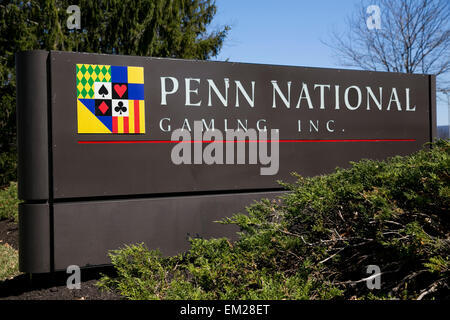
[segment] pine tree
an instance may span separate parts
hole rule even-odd
[[[0,186],[16,179],[15,116],[15,53],[19,51],[37,49],[132,55],[194,59],[202,60],[217,56],[229,29],[227,25],[211,33],[207,29],[212,21],[217,9],[213,0],[43,0],[1,0],[0,5],[0,166]],[[66,10],[69,5],[78,5],[81,12],[81,29],[70,30],[65,26],[69,15]]]

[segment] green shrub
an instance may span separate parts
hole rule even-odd
[[[0,152],[0,187],[8,185],[9,181],[17,180],[17,154],[15,148],[10,148],[12,149],[4,152]]]
[[[16,223],[18,220],[18,206],[19,202],[18,197],[17,182],[10,182],[10,185],[1,189],[0,190],[0,220],[7,219],[14,220]]]
[[[221,222],[240,226],[239,240],[233,243],[225,239],[192,239],[190,251],[174,257],[165,257],[154,251],[147,250],[143,245],[131,246],[112,252],[110,256],[118,274],[117,278],[103,277],[100,286],[117,289],[126,297],[132,299],[362,299],[386,299],[449,298],[450,257],[450,142],[438,141],[434,146],[407,157],[394,157],[382,162],[366,160],[354,163],[350,169],[338,169],[332,174],[307,178],[299,176],[295,184],[282,184],[290,191],[278,199],[260,201],[247,208],[247,214],[237,214]],[[368,265],[378,265],[381,270],[381,289],[369,290],[364,279],[370,275],[365,272]]]
[[[0,108],[2,112],[0,112],[0,187],[6,186],[11,181],[17,181],[17,163],[16,132],[16,117],[15,87],[10,83],[5,85],[4,81],[1,81],[0,88]],[[2,77],[2,73],[3,61],[0,67],[0,80]]]

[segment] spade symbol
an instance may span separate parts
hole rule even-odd
[[[101,94],[104,98],[106,94],[107,95],[109,92],[105,86],[106,85],[102,85],[98,92],[100,96]]]
[[[122,114],[122,112],[126,112],[127,110],[128,109],[124,106],[122,101],[119,101],[118,104],[119,105],[115,107],[115,112],[119,112],[120,114],[121,116]]]

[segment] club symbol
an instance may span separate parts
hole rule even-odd
[[[122,115],[122,112],[127,112],[127,107],[124,106],[122,101],[119,101],[118,104],[119,105],[115,107],[115,112],[119,112],[120,115]]]
[[[106,96],[104,95],[108,95],[109,92],[105,86],[106,85],[102,85],[98,92],[100,96],[101,94],[103,98],[104,97]]]

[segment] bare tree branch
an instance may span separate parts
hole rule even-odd
[[[390,72],[421,73],[442,75],[450,71],[450,3],[446,0],[370,0],[370,3],[363,0],[355,15],[348,18],[347,23],[349,30],[346,34],[340,34],[335,30],[331,31],[331,40],[324,43],[333,49],[341,63],[347,66],[357,67],[366,70],[381,70]],[[365,11],[369,4],[377,4],[381,10],[381,29],[369,30],[365,22],[369,16]]]
[[[423,290],[419,296],[418,296],[417,300],[421,300],[427,295],[431,293],[435,292],[442,283],[444,279],[441,278],[430,285],[427,289]]]

